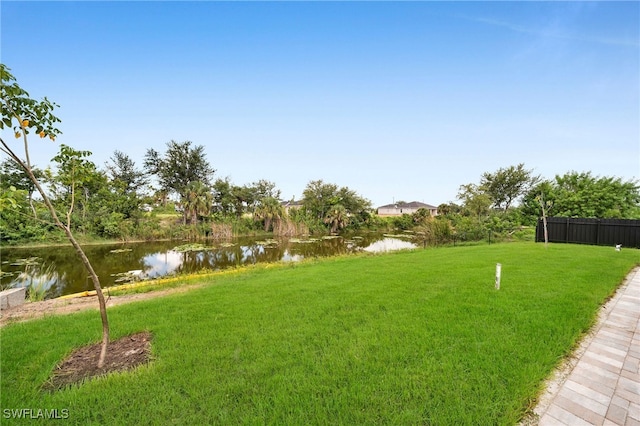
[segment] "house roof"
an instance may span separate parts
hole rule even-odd
[[[378,207],[378,209],[383,208],[414,208],[416,209],[423,208],[431,210],[433,209],[437,209],[437,207],[427,204],[421,202],[413,201],[414,202],[404,203],[395,203],[382,206]]]

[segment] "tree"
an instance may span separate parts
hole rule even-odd
[[[525,169],[524,164],[521,163],[516,166],[511,166],[507,168],[500,168],[494,173],[485,172],[481,177],[480,186],[491,199],[493,206],[498,209],[508,210],[512,203],[527,192],[529,189],[539,181],[539,177],[533,176],[533,171]]]
[[[276,184],[270,181],[263,179],[260,180],[256,182],[253,182],[250,186],[246,187],[251,194],[252,202],[251,208],[254,209],[259,206],[259,205],[263,200],[271,198],[276,200],[280,199],[281,191],[276,189]]]
[[[82,151],[76,150],[68,146],[61,144],[59,153],[51,160],[58,163],[58,171],[56,179],[63,187],[66,193],[66,200],[65,204],[68,205],[67,215],[67,227],[71,228],[71,219],[76,203],[79,203],[82,210],[82,223],[86,230],[86,216],[87,206],[91,194],[99,189],[105,181],[104,176],[98,172],[94,163],[85,158],[91,155],[91,151]]]
[[[324,222],[330,226],[330,233],[335,233],[339,230],[344,228],[349,222],[349,216],[345,207],[340,204],[337,204],[330,207],[325,216]]]
[[[303,192],[303,196],[302,203],[305,209],[319,220],[323,220],[328,209],[339,202],[339,197],[337,193],[338,189],[337,185],[333,184],[327,184],[320,180],[318,180],[309,182]]]
[[[149,182],[143,171],[137,169],[133,160],[127,155],[117,150],[105,165],[110,180],[120,188],[123,193],[128,194],[136,194]]]
[[[224,216],[232,215],[234,206],[234,199],[232,191],[232,184],[227,176],[225,179],[216,179],[212,186],[213,192],[214,211]]]
[[[527,194],[524,195],[521,206],[521,213],[528,223],[530,225],[535,225],[540,217],[546,218],[554,214],[552,208],[555,195],[552,183],[550,180],[542,180],[529,190]],[[543,207],[544,211],[541,210]]]
[[[417,225],[423,224],[428,221],[431,216],[431,214],[429,210],[425,208],[419,208],[416,212],[412,214],[413,222]]]
[[[356,191],[352,190],[347,187],[342,187],[338,190],[337,197],[340,203],[351,216],[351,220],[360,216],[364,212],[368,211],[371,207],[371,203],[369,200],[362,197],[357,194]]]
[[[545,203],[549,203],[547,216],[599,218],[614,218],[629,219],[640,218],[640,187],[637,181],[632,180],[626,181],[616,177],[597,177],[588,172],[580,173],[573,171],[560,176],[556,175],[554,180],[541,182],[529,191],[523,201],[524,213],[535,217],[539,211],[539,201],[535,198],[544,193]]]
[[[204,151],[204,147],[200,145],[192,147],[192,142],[188,141],[179,143],[172,140],[167,145],[167,152],[162,156],[153,149],[148,149],[145,158],[144,165],[148,173],[156,176],[161,189],[170,193],[172,192],[178,195],[182,199],[185,195],[187,186],[192,182],[201,181],[205,186],[210,186],[210,180],[215,171],[206,159],[206,155]]]
[[[284,209],[280,203],[276,198],[272,197],[266,197],[261,200],[258,205],[255,211],[255,217],[259,220],[264,220],[264,231],[267,232],[271,229],[273,223],[281,220],[284,215]]]
[[[543,223],[543,227],[545,246],[546,248],[548,245],[548,234],[547,213],[547,209],[553,204],[550,202],[545,200],[544,195],[544,191],[541,187],[540,195],[536,197],[540,205],[542,214]]]
[[[182,204],[184,208],[185,218],[190,216],[191,223],[195,225],[198,220],[198,216],[202,216],[209,215],[212,207],[213,197],[208,187],[198,180],[193,182],[190,182],[185,191],[185,195],[182,200]]]
[[[336,210],[335,206],[341,206],[337,209],[340,213],[344,211],[345,220],[341,220],[338,230],[349,224],[356,226],[363,223],[370,218],[369,211],[371,207],[370,201],[360,196],[354,191],[346,187],[339,188],[337,185],[323,182],[322,180],[315,180],[308,183],[303,193],[303,197],[302,201],[304,213],[316,219],[320,224],[324,223],[333,228],[332,221],[327,221],[327,216],[333,216]],[[333,213],[329,214],[333,209]]]
[[[260,200],[266,198],[270,198],[279,199],[280,197],[281,191],[276,188],[276,183],[272,182],[265,179],[261,179],[256,182],[253,182],[251,186],[255,188],[256,198]]]
[[[488,215],[491,202],[491,198],[482,188],[474,184],[467,184],[460,186],[457,198],[462,201],[465,208],[479,219],[484,215]]]
[[[447,203],[444,203],[440,204],[437,208],[439,215],[446,216],[454,215],[459,214],[462,212],[463,208],[459,205],[455,203],[451,202]]]
[[[254,193],[251,188],[245,185],[243,186],[239,186],[233,185],[231,188],[231,192],[233,200],[234,210],[239,219],[244,213],[246,209],[253,205],[255,201],[255,197]]]
[[[5,212],[6,209],[9,208],[15,209],[20,207],[19,204],[18,199],[22,198],[20,192],[24,193],[26,191],[19,190],[14,186],[5,186],[0,187],[0,214]]]
[[[62,133],[55,125],[60,121],[52,112],[57,105],[49,101],[46,97],[40,102],[30,98],[28,93],[19,86],[15,78],[4,64],[0,64],[0,110],[2,117],[0,124],[0,129],[13,128],[14,134],[18,139],[22,138],[24,150],[24,158],[20,157],[9,145],[4,139],[0,138],[1,151],[6,154],[25,171],[42,197],[57,227],[63,230],[90,276],[99,302],[103,333],[102,338],[101,351],[98,362],[98,368],[103,368],[109,340],[109,326],[106,308],[106,304],[99,279],[86,255],[78,243],[69,227],[62,223],[54,207],[35,174],[29,156],[28,134],[33,130],[42,138],[47,136],[52,140]]]
[[[28,202],[34,217],[34,219],[37,219],[37,213],[33,201],[33,194],[37,189],[27,174],[20,165],[8,158],[7,157],[0,167],[0,182],[5,188],[14,187],[15,189],[24,191],[27,195]],[[42,170],[33,167],[33,173],[36,178],[40,179],[44,176]]]
[[[29,206],[26,190],[17,189],[14,185],[9,185],[4,181],[0,181],[0,242],[10,242],[20,240],[26,237],[32,237],[37,235],[41,229],[38,227],[39,223],[34,221],[32,215],[27,213]],[[37,226],[29,226],[32,222]]]
[[[137,169],[134,161],[128,156],[120,151],[116,150],[108,162],[105,163],[106,174],[109,180],[108,191],[106,198],[101,205],[101,209],[107,211],[112,217],[114,213],[121,215],[123,219],[140,218],[141,214],[141,207],[143,202],[142,195],[142,190],[148,182],[146,174],[141,170]]]

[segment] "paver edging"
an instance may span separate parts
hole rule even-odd
[[[550,377],[545,382],[544,387],[545,391],[540,396],[534,410],[519,423],[519,426],[533,426],[537,425],[541,417],[550,409],[555,398],[559,393],[572,372],[576,366],[580,361],[596,336],[605,323],[613,309],[621,298],[630,284],[640,272],[640,267],[635,267],[625,278],[612,297],[606,301],[598,313],[595,323],[591,328],[581,339],[576,349],[567,357],[563,360]]]

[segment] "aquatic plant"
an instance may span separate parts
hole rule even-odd
[[[186,244],[174,247],[173,250],[177,252],[181,252],[182,253],[187,252],[210,251],[214,249],[211,247],[204,246],[203,244],[197,243],[189,243],[191,244]]]

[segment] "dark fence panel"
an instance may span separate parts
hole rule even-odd
[[[611,219],[570,218],[552,217],[547,219],[547,225],[549,242],[559,242],[598,245],[608,245],[613,246],[620,244],[624,247],[640,248],[640,220]],[[539,219],[536,229],[536,242],[544,242],[544,233],[543,220]]]

